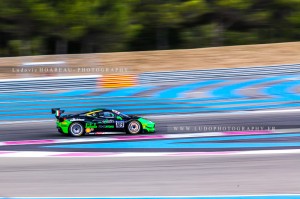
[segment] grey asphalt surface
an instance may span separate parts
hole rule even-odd
[[[256,194],[285,194],[300,193],[300,154],[272,155],[243,155],[221,156],[158,157],[96,158],[70,158],[0,158],[0,196],[6,197],[23,196],[33,197],[46,196],[50,197],[61,196],[77,197],[122,196],[205,195],[233,195]],[[183,133],[171,131],[172,126],[189,125],[233,125],[275,126],[281,128],[295,128],[299,126],[300,113],[264,113],[258,114],[250,113],[214,114],[206,114],[195,116],[189,115],[182,117],[160,117],[152,118],[157,124],[159,133]],[[1,125],[0,134],[0,140],[45,139],[67,138],[57,133],[53,123],[49,122],[44,125],[37,123],[14,124],[13,128],[8,125]]]
[[[49,196],[53,197],[58,196],[80,197],[121,196],[158,196],[171,195],[175,196],[184,195],[224,195],[265,194],[283,194],[300,193],[300,154],[294,154],[292,155],[287,154],[283,155],[257,155],[235,156],[217,156],[169,157],[100,158],[1,158],[0,181],[0,192],[1,196],[9,197],[18,196]]]
[[[256,112],[247,111],[249,112],[237,113],[223,113],[208,114],[204,113],[202,114],[190,114],[179,116],[165,115],[167,116],[148,116],[152,121],[156,122],[157,134],[182,133],[188,133],[188,131],[175,130],[174,127],[190,126],[202,127],[195,131],[189,131],[192,132],[205,132],[204,127],[219,126],[224,127],[241,126],[268,127],[276,127],[277,129],[292,128],[300,128],[300,112],[276,113],[275,112],[269,113],[264,113],[256,114]],[[31,123],[33,122],[14,124],[0,124],[0,141],[43,139],[49,139],[68,138],[62,135],[57,132],[55,121],[48,121],[41,123]]]

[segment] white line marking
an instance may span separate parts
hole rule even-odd
[[[22,63],[22,66],[33,66],[48,65],[55,65],[62,64],[66,64],[66,62],[64,61],[54,61],[50,62],[50,61],[48,62],[28,62]]]
[[[224,156],[247,155],[262,155],[285,154],[300,154],[300,149],[286,149],[284,150],[268,150],[246,151],[232,151],[210,152],[139,152],[141,153],[135,152],[79,152],[60,152],[38,151],[24,151],[20,152],[10,151],[0,151],[0,157],[60,157],[64,158],[69,157],[112,157],[148,157],[171,156],[210,156]]]

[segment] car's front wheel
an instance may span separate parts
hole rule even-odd
[[[135,120],[131,121],[130,121],[127,126],[127,133],[135,135],[135,134],[139,134],[142,130],[142,126],[141,126],[140,122],[139,122]]]
[[[83,135],[84,133],[84,128],[82,124],[77,122],[73,123],[72,123],[69,128],[69,133],[71,136],[78,137]]]

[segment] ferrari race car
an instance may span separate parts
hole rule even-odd
[[[151,133],[155,132],[155,123],[144,118],[136,116],[128,115],[119,112],[119,111],[107,109],[94,109],[94,110],[77,114],[61,115],[65,112],[59,108],[52,108],[51,110],[52,114],[55,114],[57,120],[56,122],[58,131],[63,134],[74,136],[78,137],[87,134],[102,134],[106,132],[123,132],[129,134],[138,134],[143,132],[147,133]]]

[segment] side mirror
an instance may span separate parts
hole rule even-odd
[[[118,120],[122,120],[124,119],[120,116],[117,116],[116,119]]]

